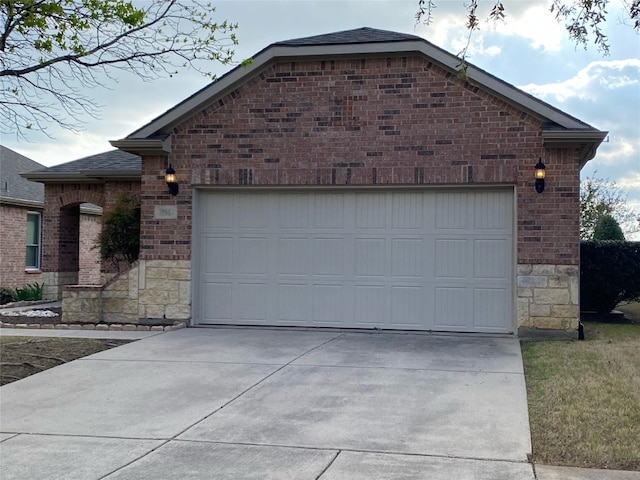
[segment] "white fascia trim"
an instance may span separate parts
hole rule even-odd
[[[34,201],[19,199],[11,197],[0,197],[0,204],[7,205],[22,207],[44,209],[44,203],[42,202]]]
[[[456,73],[460,67],[461,59],[425,41],[417,40],[400,42],[299,46],[275,45],[258,54],[248,67],[238,66],[218,80],[133,133],[125,139],[109,142],[114,146],[127,152],[126,141],[136,141],[167,130],[213,102],[220,94],[240,83],[249,79],[253,73],[261,71],[266,64],[277,58],[293,58],[328,57],[335,55],[350,55],[373,54],[379,55],[418,52]],[[471,83],[475,83],[488,89],[507,102],[530,111],[541,119],[551,121],[567,129],[591,129],[588,125],[519,90],[515,87],[471,65],[467,66],[467,75]]]
[[[126,152],[137,154],[161,155],[165,155],[171,152],[171,137],[169,136],[164,139],[152,139],[141,137],[135,138],[129,137],[122,139],[109,141],[112,146]]]

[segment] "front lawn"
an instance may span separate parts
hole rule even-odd
[[[528,397],[533,449],[533,463],[611,469],[640,470],[640,324],[590,323],[585,323],[586,341],[555,341],[539,342],[523,341],[522,346]]]

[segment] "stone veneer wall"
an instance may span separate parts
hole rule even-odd
[[[101,286],[72,285],[68,285],[63,287],[62,298],[62,316],[61,321],[66,324],[75,323],[100,323],[102,316]]]
[[[66,285],[74,285],[78,283],[78,271],[73,271],[71,272],[43,272],[42,277],[42,282],[44,283],[43,292],[43,300],[61,300],[63,293],[63,287]]]
[[[187,260],[139,260],[139,281],[138,318],[181,320],[188,320],[191,316],[191,262]]]
[[[517,319],[519,328],[556,329],[573,330],[577,329],[579,320],[579,265],[527,264],[519,264],[517,270]]]
[[[189,261],[139,260],[128,270],[114,276],[103,286],[88,286],[76,285],[63,287],[63,323],[138,323],[139,319],[188,320],[191,316],[191,295],[190,284],[191,266]]]

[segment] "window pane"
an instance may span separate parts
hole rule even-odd
[[[27,245],[38,245],[40,240],[39,230],[39,226],[40,214],[33,214],[29,213],[27,216],[27,236],[26,241]]]
[[[26,268],[39,268],[38,261],[38,246],[26,246]]]
[[[41,217],[39,213],[27,213],[26,238],[26,268],[36,269],[40,268],[39,262],[40,258],[40,221]]]

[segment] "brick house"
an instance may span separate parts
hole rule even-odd
[[[98,236],[101,231],[103,209],[110,209],[117,201],[119,196],[125,192],[139,193],[140,187],[140,158],[135,155],[116,150],[86,157],[48,168],[41,168],[22,175],[34,185],[44,184],[43,231],[41,268],[44,285],[44,297],[48,299],[60,299],[65,285],[102,285],[114,272],[112,266],[101,263],[98,250],[94,248]]]
[[[4,146],[0,146],[0,217],[1,221],[0,236],[0,287],[16,288],[35,283],[42,283],[42,275],[40,267],[41,237],[41,218],[43,209],[44,191],[43,186],[29,181],[21,177],[21,173],[43,168],[42,165]]]
[[[251,65],[238,67],[125,138],[110,142],[118,149],[141,156],[142,215],[140,260],[129,273],[105,288],[102,299],[113,303],[102,310],[106,318],[116,297],[129,307],[119,317],[186,320],[192,325],[222,324],[364,328],[511,333],[520,328],[576,329],[579,315],[579,171],[593,156],[606,134],[469,64],[465,76],[457,73],[461,60],[416,36],[364,28],[275,43],[256,54]],[[179,192],[168,193],[164,172],[175,168]],[[533,171],[538,163],[545,164],[546,179],[536,181]]]

